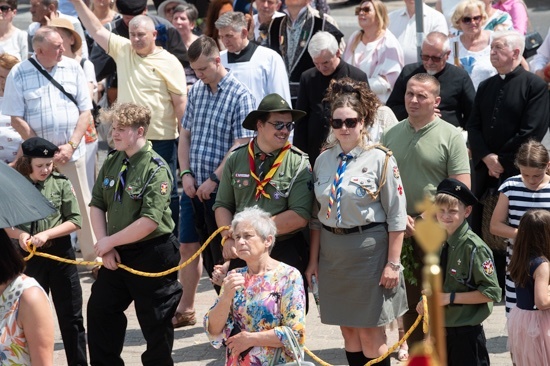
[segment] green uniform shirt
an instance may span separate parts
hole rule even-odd
[[[256,183],[250,172],[248,143],[236,149],[229,157],[225,165],[213,208],[223,207],[234,213],[243,211],[247,207],[258,206],[273,215],[290,209],[308,221],[311,216],[313,197],[313,191],[312,172],[307,154],[292,146],[265,189],[271,198],[269,199],[261,195],[257,202],[255,198]],[[280,150],[276,150],[264,160],[264,176],[268,173]],[[256,173],[260,164],[260,159],[256,156],[261,152],[254,143]]]
[[[465,221],[447,240],[449,247],[445,281],[443,285],[443,292],[447,293],[454,292],[459,293],[477,290],[495,302],[500,302],[502,290],[499,286],[492,253],[484,241],[469,228],[468,223]],[[481,304],[461,304],[445,306],[445,327],[471,326],[480,324],[492,313],[493,303],[483,303]]]
[[[384,132],[381,141],[383,145],[392,150],[400,171],[407,202],[407,215],[414,215],[418,213],[416,204],[423,201],[426,194],[434,194],[437,186],[444,179],[457,174],[470,174],[469,159],[465,141],[460,132],[452,125],[438,118],[417,131],[412,127],[407,118]]]
[[[107,213],[107,235],[112,235],[127,227],[140,218],[145,216],[158,224],[157,228],[141,240],[148,240],[172,232],[175,225],[171,217],[171,211],[169,207],[172,177],[166,162],[152,149],[152,144],[148,140],[144,147],[129,158],[129,164],[126,175],[126,182],[121,201],[115,200],[115,189],[120,171],[123,165],[123,160],[128,157],[124,151],[117,151],[108,155],[100,171],[92,192],[92,199],[90,205],[98,208]]]
[[[31,223],[19,225],[18,228],[32,235],[39,233],[57,226],[67,221],[72,222],[80,228],[82,224],[81,216],[77,200],[71,183],[67,177],[58,173],[54,172],[42,182],[33,183],[42,194],[55,208],[56,212],[43,219],[36,221],[36,226],[31,234]]]

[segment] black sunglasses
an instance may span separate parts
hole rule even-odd
[[[338,129],[342,128],[345,123],[346,127],[350,129],[355,127],[359,121],[361,119],[357,118],[347,118],[345,119],[332,119],[331,118],[330,123],[333,129]]]
[[[279,121],[273,122],[265,121],[268,123],[274,126],[275,129],[279,131],[286,127],[286,129],[290,132],[294,129],[295,125],[295,123],[293,122],[285,122]]]
[[[431,58],[432,62],[437,63],[441,61],[445,55],[446,54],[444,54],[440,56],[433,56],[421,54],[421,59],[426,62],[430,60]]]
[[[359,15],[362,12],[366,14],[370,13],[373,9],[370,7],[361,7],[359,6],[355,8],[355,15]]]
[[[9,5],[0,5],[0,11],[5,12],[7,12],[12,9],[11,8]]]
[[[465,24],[469,24],[473,21],[477,22],[481,21],[482,17],[483,16],[479,15],[477,16],[471,17],[465,16],[467,17],[462,17],[461,21]]]

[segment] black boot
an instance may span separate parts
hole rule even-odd
[[[367,363],[369,359],[367,359],[364,355],[362,351],[358,352],[350,352],[346,351],[346,357],[348,361],[349,366],[363,366]]]

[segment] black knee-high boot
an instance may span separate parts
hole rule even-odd
[[[368,361],[368,360],[364,355],[362,351],[358,352],[350,352],[346,351],[346,357],[348,361],[349,366],[364,366]]]

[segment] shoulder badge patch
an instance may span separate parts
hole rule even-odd
[[[167,194],[168,190],[168,183],[166,182],[162,182],[160,186],[160,194],[163,195]]]
[[[394,166],[393,169],[393,174],[395,179],[399,179],[400,177],[400,175],[399,170],[397,166]]]
[[[494,265],[492,260],[491,259],[487,259],[487,260],[483,262],[482,267],[485,274],[490,276],[491,275],[494,273]]]

